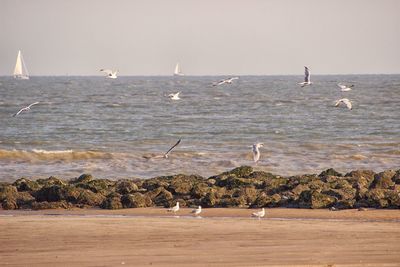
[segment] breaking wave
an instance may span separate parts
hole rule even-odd
[[[95,151],[84,151],[62,150],[51,150],[33,149],[28,151],[26,150],[18,150],[14,149],[12,150],[0,150],[0,159],[7,160],[25,160],[29,161],[40,160],[46,161],[57,160],[61,160],[72,161],[76,160],[99,159],[109,159],[113,158],[112,153],[103,152]]]

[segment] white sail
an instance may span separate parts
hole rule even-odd
[[[181,71],[179,63],[177,63],[174,71],[174,75],[177,76],[183,76],[184,75]]]
[[[14,78],[19,79],[29,79],[29,74],[24,61],[23,58],[21,51],[19,49],[18,53],[13,75],[14,75]]]

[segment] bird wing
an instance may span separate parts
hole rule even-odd
[[[261,212],[256,212],[252,213],[252,215],[258,217],[260,213]]]
[[[343,100],[344,99],[340,99],[336,101],[335,106],[336,108]]]
[[[40,104],[38,103],[40,102],[35,102],[31,104],[27,107],[29,108],[33,106],[34,105]]]
[[[180,138],[165,154],[164,155],[165,158],[177,145],[180,145],[178,144],[182,141],[181,140]]]
[[[100,72],[103,72],[109,75],[113,73],[113,71],[109,69],[100,69]]]
[[[352,108],[352,104],[350,100],[348,99],[343,99],[343,101],[342,101],[347,107],[347,108],[351,110]]]
[[[21,109],[16,113],[12,116],[14,117],[17,116],[26,109],[24,108]]]
[[[305,66],[305,82],[307,82],[307,84],[310,80],[310,72],[308,68],[308,67]]]
[[[339,88],[340,86],[341,89],[345,89],[346,87],[346,86],[341,84],[337,84]]]
[[[221,85],[226,83],[228,81],[224,80],[222,80],[218,82],[218,85]]]

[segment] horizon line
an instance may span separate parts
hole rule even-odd
[[[118,75],[118,77],[174,77],[178,79],[182,79],[186,77],[207,77],[230,76],[305,76],[301,73],[299,74],[196,74],[190,75],[192,74],[186,74],[183,76],[174,76],[173,74],[169,75],[161,74],[151,74],[135,75],[137,74],[129,75]],[[43,74],[37,75],[29,75],[29,77],[105,77],[107,76],[94,74],[95,75],[77,74],[57,74],[53,75]],[[361,75],[400,75],[400,73],[350,73],[342,74],[344,73],[317,74],[313,73],[312,76],[336,76],[336,75],[340,76]],[[0,77],[14,77],[14,75],[0,75]]]

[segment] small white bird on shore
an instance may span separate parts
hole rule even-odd
[[[109,69],[100,69],[100,72],[103,72],[107,74],[107,76],[105,77],[112,79],[116,79],[117,77],[118,70],[114,71]]]
[[[198,216],[202,211],[202,207],[200,206],[198,206],[198,208],[192,210],[191,213],[195,215],[196,216]]]
[[[260,153],[259,148],[263,147],[265,145],[262,143],[256,143],[252,145],[253,159],[256,164],[259,161],[260,157]]]
[[[257,212],[252,213],[252,217],[258,217],[258,219],[259,219],[265,216],[265,210],[263,207],[262,210]]]
[[[221,80],[218,82],[213,84],[213,86],[216,86],[226,84],[232,84],[233,80],[236,80],[240,78],[238,77],[232,77],[230,78]]]
[[[30,110],[30,108],[34,105],[40,104],[38,103],[40,102],[37,102],[33,103],[28,106],[21,109],[16,113],[12,116],[15,117],[19,115],[23,112]]]
[[[341,84],[340,82],[339,84],[337,84],[339,88],[340,88],[342,92],[344,92],[352,90],[351,88],[355,87],[354,86],[353,84],[349,86]]]
[[[172,93],[167,96],[172,100],[178,100],[181,98],[179,96],[180,92],[176,92],[178,93]]]
[[[342,103],[346,105],[349,110],[352,110],[352,103],[349,99],[345,98],[337,100],[336,104],[335,102],[335,107],[337,107]]]
[[[305,75],[304,82],[298,83],[302,87],[309,85],[313,84],[312,83],[310,79],[311,74],[308,67],[304,66],[305,70]]]
[[[166,211],[171,212],[175,213],[174,214],[179,211],[180,207],[179,206],[179,202],[177,202],[175,206],[171,208],[170,208]]]

